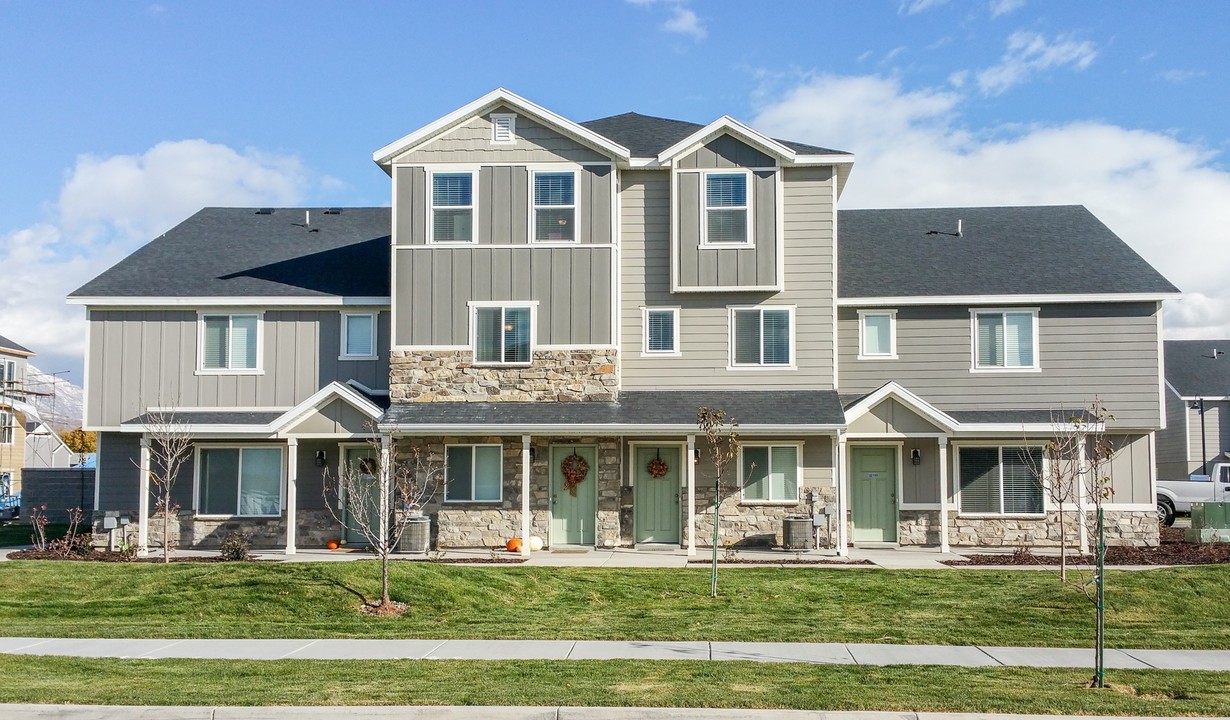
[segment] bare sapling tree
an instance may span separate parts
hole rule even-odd
[[[738,457],[740,444],[737,434],[738,422],[732,417],[727,417],[725,410],[704,406],[699,409],[697,415],[697,425],[704,434],[710,461],[714,469],[713,528],[711,574],[711,597],[716,598],[718,594],[718,579],[717,575],[720,513],[723,480],[726,467]]]
[[[1061,410],[1052,412],[1053,437],[1043,445],[1041,457],[1023,452],[1022,457],[1028,465],[1031,473],[1049,502],[1056,510],[1056,521],[1060,550],[1059,557],[1061,581],[1066,581],[1069,550],[1069,518],[1070,514],[1077,527],[1082,555],[1087,546],[1082,496],[1082,477],[1086,465],[1084,457],[1086,423],[1082,413],[1071,414]]]
[[[379,614],[401,614],[405,605],[391,601],[389,590],[389,556],[396,550],[407,527],[421,515],[421,509],[434,495],[442,481],[445,470],[442,460],[436,461],[423,447],[416,445],[401,451],[389,437],[375,436],[373,427],[373,435],[367,440],[368,456],[351,463],[342,461],[335,476],[327,467],[324,471],[324,492],[328,509],[338,523],[363,537],[380,561],[381,573],[381,593],[379,602],[373,603],[364,599],[364,607]]]
[[[192,454],[192,440],[186,424],[176,416],[174,409],[160,408],[146,413],[143,430],[149,450],[149,465],[148,469],[150,485],[155,502],[153,515],[149,518],[141,518],[142,523],[153,523],[155,516],[161,524],[162,534],[162,560],[168,564],[176,543],[170,531],[173,518],[177,518],[180,506],[172,500],[172,491],[181,470]]]

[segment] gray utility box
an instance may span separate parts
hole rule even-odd
[[[783,549],[788,550],[808,550],[812,549],[814,526],[811,516],[787,516],[783,521]]]
[[[408,553],[424,554],[428,552],[430,544],[430,531],[431,521],[429,516],[417,516],[408,518],[405,530],[402,535],[398,547],[399,552]]]

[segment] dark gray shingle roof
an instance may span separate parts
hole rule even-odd
[[[592,425],[695,426],[697,410],[703,405],[721,409],[747,430],[760,425],[844,425],[844,413],[834,391],[670,391],[660,392],[628,391],[620,393],[618,402],[477,402],[393,403],[381,420],[380,425],[472,425],[478,428],[489,425],[576,425],[579,430]]]
[[[173,414],[171,421],[177,424],[198,425],[265,425],[282,416],[283,412],[275,411],[244,411],[210,410],[208,411],[178,411]],[[125,422],[124,425],[134,425],[155,424],[168,421],[166,417],[158,417],[147,414],[143,414]]]
[[[916,296],[1154,293],[1178,293],[1176,288],[1083,206],[1032,206],[1020,207],[843,210],[838,213],[838,294],[840,298]],[[926,234],[930,231],[956,232],[959,219],[963,224],[962,237]]]
[[[4,336],[0,335],[0,350],[4,350],[15,351],[16,354],[25,354],[34,355],[33,351],[11,340]]]
[[[1230,339],[1198,340],[1164,341],[1165,379],[1184,397],[1230,397]],[[1214,350],[1219,350],[1227,354],[1214,358]]]
[[[704,127],[700,124],[650,116],[630,112],[609,117],[578,123],[583,126],[627,148],[633,157],[653,157]],[[845,155],[850,153],[790,141],[776,140],[799,154],[832,154]]]
[[[305,208],[277,208],[270,214],[259,214],[255,208],[205,208],[139,249],[71,294],[77,296],[389,296],[390,208],[346,208],[337,214],[326,214],[325,208],[311,208],[310,225],[305,227]]]
[[[992,423],[997,424],[1049,424],[1066,425],[1074,415],[1083,413],[1072,411],[1066,413],[1059,411],[1023,409],[998,409],[1000,410],[958,411],[946,411],[949,415],[962,424]]]

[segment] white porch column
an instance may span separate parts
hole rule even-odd
[[[151,462],[150,439],[148,435],[143,435],[140,441],[139,470],[139,496],[137,557],[148,557],[149,524],[150,518],[149,508],[150,490],[150,466]]]
[[[848,555],[848,532],[847,525],[848,489],[847,454],[847,439],[844,433],[838,433],[837,440],[836,494],[837,498],[837,555],[844,557]]]
[[[298,457],[297,438],[288,438],[287,466],[286,519],[287,525],[285,554],[292,555],[296,553],[297,517],[297,466]]]
[[[530,540],[531,524],[530,509],[531,486],[531,460],[530,456],[531,444],[531,437],[527,435],[522,435],[522,482],[521,505],[521,555],[526,556],[531,554]]]
[[[940,497],[940,553],[946,553],[950,552],[948,523],[949,509],[948,500],[949,496],[948,457],[948,436],[938,438],[938,450]]]
[[[379,512],[380,549],[387,550],[389,546],[389,523],[392,463],[393,459],[392,438],[388,433],[381,436],[379,489],[380,497]]]
[[[688,527],[687,556],[696,556],[696,529],[695,506],[696,470],[696,435],[687,435],[686,462],[687,472],[686,476],[687,488],[687,519]]]

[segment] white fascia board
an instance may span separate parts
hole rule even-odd
[[[168,306],[211,307],[230,306],[253,307],[276,306],[362,306],[385,307],[391,305],[391,298],[387,296],[183,296],[176,297],[161,296],[77,296],[67,298],[67,304],[90,306],[136,307],[153,306]]]
[[[1099,294],[973,295],[949,296],[850,297],[838,298],[837,303],[840,307],[958,305],[980,306],[987,305],[1055,304],[1111,302],[1151,302],[1182,297],[1180,293],[1101,293]]]
[[[906,405],[910,409],[933,423],[950,432],[962,427],[961,423],[894,381],[890,381],[846,410],[847,425],[868,412],[885,399],[892,398]]]
[[[1016,438],[1026,435],[1052,435],[1059,429],[1067,429],[1070,425],[1062,422],[1057,424],[1053,423],[968,423],[960,425],[956,434],[958,438],[982,435],[1002,435],[1007,434]],[[1102,432],[1106,429],[1103,423],[1089,425],[1089,432]]]
[[[498,88],[421,128],[373,152],[373,159],[378,165],[387,166],[394,157],[428,140],[490,107],[503,104],[555,127],[591,145],[599,148],[618,159],[626,161],[631,157],[629,150],[596,133],[503,88]]]
[[[282,430],[335,399],[340,399],[352,405],[374,420],[379,418],[383,413],[381,409],[358,393],[354,388],[334,380],[297,405],[284,413],[270,424],[271,430]]]
[[[741,123],[728,116],[723,116],[662,151],[657,157],[658,162],[666,164],[695,146],[700,145],[723,133],[729,133],[772,154],[793,164],[797,157],[796,153],[784,145]]]
[[[237,424],[231,425],[213,424],[205,425],[183,424],[176,428],[194,436],[233,436],[251,439],[277,439],[267,425],[251,425]],[[119,431],[125,433],[143,434],[149,432],[149,427],[145,425],[128,423],[119,425]]]
[[[697,434],[696,424],[676,425],[648,424],[635,425],[625,424],[593,424],[546,425],[524,424],[416,424],[382,423],[377,427],[381,432],[412,433],[420,436],[427,435],[486,436],[497,435],[561,435],[576,436],[578,432],[632,436],[657,437],[665,435],[678,435]],[[740,437],[757,436],[793,436],[811,434],[835,434],[846,426],[821,424],[817,425],[740,425],[739,432]]]

